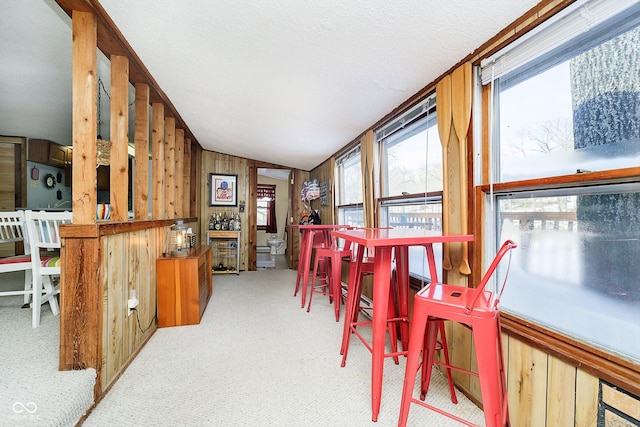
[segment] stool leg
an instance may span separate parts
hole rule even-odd
[[[307,312],[311,311],[310,310],[314,292],[315,281],[316,281],[319,264],[320,260],[318,256],[315,261],[312,275],[312,279],[310,292],[309,299],[307,307]]]
[[[482,398],[486,427],[504,427],[506,420],[503,414],[503,404],[505,396],[504,383],[501,372],[502,356],[498,351],[501,347],[498,333],[499,327],[496,312],[496,317],[487,319],[477,319],[473,325],[473,332]]]
[[[420,365],[420,353],[423,348],[423,341],[427,324],[428,317],[426,312],[417,305],[414,308],[412,324],[410,335],[406,366],[403,387],[398,425],[400,427],[406,426],[408,415],[413,393],[417,371]],[[425,366],[424,359],[424,355],[422,365]]]
[[[457,404],[458,402],[452,377],[448,347],[446,336],[444,321],[439,321],[439,325],[440,341],[445,361],[446,371],[450,392],[452,403]]]
[[[340,314],[340,308],[341,300],[340,296],[341,290],[341,258],[338,254],[332,256],[330,260],[331,273],[330,276],[330,295],[332,295],[334,305],[334,309],[336,322],[339,322]]]
[[[349,305],[348,310],[345,314],[345,325],[343,331],[343,342],[341,352],[343,356],[341,364],[341,368],[345,366],[352,332],[353,323],[357,322],[359,313],[362,285],[362,276],[358,267],[355,268],[355,277],[353,281],[353,289],[349,289]]]
[[[358,285],[357,280],[360,276],[361,262],[364,250],[360,245],[357,251],[356,258],[350,264],[348,287],[347,294],[347,302],[344,322],[342,342],[340,351],[340,355],[344,355],[349,342],[349,338],[351,331],[351,322],[353,321],[355,306],[359,300],[356,299],[357,289]],[[346,356],[342,361],[341,366],[344,366],[346,360]]]

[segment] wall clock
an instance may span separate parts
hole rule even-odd
[[[47,174],[46,176],[45,174],[44,181],[45,187],[49,189],[53,189],[55,187],[56,183],[55,177],[51,174]]]

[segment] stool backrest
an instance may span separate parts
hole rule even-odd
[[[508,252],[510,256],[503,283],[492,304],[495,307],[498,303],[506,284],[511,261],[511,256],[510,251],[518,246],[517,244],[511,240],[506,240],[502,245],[476,288],[473,296],[465,307],[465,311],[468,315],[472,311],[478,298],[484,293],[484,289],[503,258]]]

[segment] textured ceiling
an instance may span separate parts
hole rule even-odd
[[[200,144],[206,149],[307,170],[315,167],[535,5],[539,0],[463,0],[399,1],[377,0],[308,2],[297,0],[260,1],[236,0],[139,0],[135,1],[101,0],[102,5],[176,108]],[[22,135],[55,139],[70,122],[71,107],[56,106],[63,111],[29,113],[35,97],[55,96],[47,92],[66,91],[56,103],[62,104],[70,99],[70,23],[52,0],[2,0],[0,19],[0,90],[0,134]],[[40,60],[54,70],[40,71]],[[27,78],[35,79],[37,85],[24,84]],[[42,101],[42,109],[49,108],[51,101]],[[16,101],[5,98],[5,90],[12,96]],[[33,118],[43,120],[42,127]],[[26,33],[27,39],[16,38]],[[65,137],[70,142],[70,129]]]

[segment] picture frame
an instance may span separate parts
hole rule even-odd
[[[210,191],[209,206],[237,206],[238,201],[237,200],[237,175],[233,174],[223,174],[209,173],[209,189]]]

